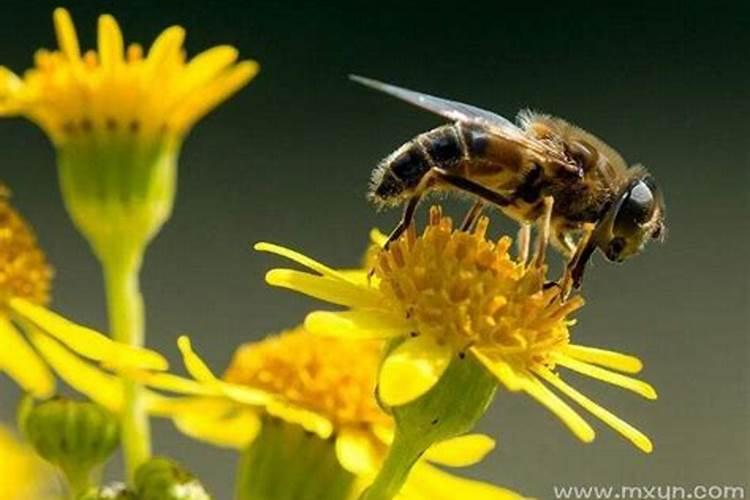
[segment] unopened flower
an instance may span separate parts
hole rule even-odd
[[[644,434],[597,404],[564,381],[560,373],[563,368],[627,389],[649,399],[657,398],[654,389],[646,383],[617,372],[636,373],[643,367],[637,358],[611,351],[575,344],[570,340],[571,315],[584,304],[580,296],[561,301],[557,287],[545,287],[545,269],[514,260],[509,253],[512,241],[507,236],[493,242],[486,237],[488,218],[482,218],[472,232],[455,231],[450,220],[435,208],[430,212],[429,223],[421,235],[412,227],[388,248],[376,255],[373,277],[340,272],[291,250],[266,243],[257,244],[256,248],[283,256],[309,269],[313,273],[288,269],[274,269],[265,276],[268,283],[300,292],[348,308],[339,312],[317,311],[307,316],[306,327],[314,333],[360,339],[390,339],[398,344],[383,361],[379,376],[379,398],[387,407],[398,407],[416,400],[433,388],[451,365],[462,363],[477,363],[507,389],[526,393],[553,412],[583,441],[591,442],[595,435],[594,430],[555,390],[589,411],[646,452],[652,451],[652,444]]]

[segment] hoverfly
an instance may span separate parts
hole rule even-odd
[[[387,239],[389,243],[397,239],[410,224],[419,201],[425,194],[436,191],[455,190],[473,195],[476,199],[463,224],[464,229],[470,229],[486,205],[492,205],[520,223],[527,254],[530,224],[540,222],[538,257],[543,258],[547,240],[568,259],[567,276],[577,289],[580,285],[586,263],[598,247],[610,261],[620,262],[640,251],[648,239],[662,239],[664,231],[664,209],[663,198],[652,177],[642,166],[636,165],[629,168],[619,153],[591,134],[559,118],[528,111],[518,113],[517,125],[499,115],[473,106],[420,93],[352,74],[352,80],[449,119],[453,122],[420,134],[404,144],[387,157],[374,169],[368,197],[379,207],[404,205],[403,217]]]

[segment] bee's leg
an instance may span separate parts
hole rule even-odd
[[[484,209],[485,203],[483,200],[480,199],[475,202],[467,213],[460,227],[460,230],[466,232],[473,230],[479,217]]]
[[[452,174],[440,168],[433,168],[432,171],[435,178],[461,190],[475,195],[490,204],[502,207],[510,205],[513,200],[500,193],[459,175]]]
[[[551,243],[563,256],[568,262],[572,259],[575,254],[577,247],[577,243],[572,238],[571,231],[564,229],[554,232],[551,236]]]
[[[546,254],[550,239],[551,216],[554,203],[554,199],[550,196],[546,196],[543,200],[543,212],[541,216],[537,221],[538,230],[537,241],[537,245],[534,256],[532,260],[532,265],[536,267],[541,267],[545,265]]]
[[[582,233],[572,257],[568,262],[562,278],[560,281],[560,286],[564,298],[567,298],[573,289],[578,289],[581,285],[586,265],[596,247],[592,239],[592,235],[594,228],[594,224],[584,224]]]
[[[521,226],[518,232],[517,239],[518,259],[520,263],[525,265],[528,261],[530,253],[531,237],[531,225],[526,223],[521,223]]]
[[[399,238],[409,226],[412,223],[416,209],[419,203],[421,197],[421,193],[418,193],[408,200],[404,208],[401,219],[397,225],[388,236],[383,248],[387,250],[391,243]]]

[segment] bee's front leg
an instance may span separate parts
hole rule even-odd
[[[574,253],[567,263],[563,276],[559,281],[562,297],[567,298],[573,290],[580,288],[586,265],[596,247],[592,241],[592,235],[595,227],[594,224],[588,223],[582,227],[582,234],[576,246]]]
[[[543,200],[543,210],[542,214],[537,221],[537,245],[534,256],[532,259],[532,265],[541,268],[545,263],[547,249],[549,245],[551,230],[551,217],[554,204],[554,199],[550,196],[545,196]]]
[[[521,264],[526,265],[528,261],[530,253],[531,237],[531,225],[527,223],[521,223],[521,227],[519,229],[516,242],[518,253],[518,260]]]

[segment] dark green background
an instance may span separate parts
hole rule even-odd
[[[575,333],[576,341],[639,354],[646,364],[643,376],[657,387],[661,399],[651,403],[625,392],[572,376],[572,382],[654,438],[654,455],[645,456],[601,425],[594,444],[581,445],[547,412],[524,396],[501,393],[481,428],[499,438],[499,450],[469,474],[513,487],[538,498],[551,498],[554,484],[749,484],[748,284],[749,48],[747,2],[609,3],[594,6],[565,2],[436,3],[321,3],[282,7],[278,2],[160,2],[94,2],[70,5],[85,46],[93,45],[96,14],[106,11],[116,15],[129,39],[148,43],[164,27],[175,22],[187,27],[190,54],[218,43],[230,43],[262,64],[261,74],[250,86],[199,124],[187,140],[180,164],[180,186],[174,217],[150,249],[142,278],[148,309],[149,344],[175,357],[175,335],[190,331],[197,347],[217,370],[226,365],[236,344],[295,324],[315,302],[264,286],[262,274],[278,260],[251,252],[250,243],[261,239],[285,243],[338,266],[356,264],[370,226],[391,227],[397,213],[377,213],[363,200],[370,169],[383,156],[415,134],[441,123],[437,118],[347,82],[346,73],[355,72],[478,105],[510,116],[523,106],[561,115],[605,138],[632,162],[644,162],[667,193],[669,234],[666,243],[619,267],[596,258],[585,287],[588,302]],[[57,271],[54,307],[74,319],[101,328],[106,326],[99,271],[84,242],[70,226],[57,191],[53,151],[37,128],[19,119],[0,121],[1,176],[14,189],[16,202],[35,225]],[[0,4],[0,62],[19,72],[29,65],[35,48],[54,45],[50,19],[52,3],[5,1]],[[156,424],[156,450],[185,460],[220,498],[230,498],[234,456],[179,437],[169,423]],[[11,418],[17,391],[2,379],[2,416]],[[513,228],[498,214],[495,230]]]

